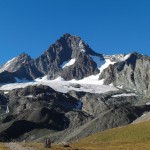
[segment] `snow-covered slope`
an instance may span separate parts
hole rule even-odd
[[[96,75],[92,75],[80,80],[76,80],[74,79],[67,81],[66,81],[61,77],[60,76],[58,77],[54,80],[48,80],[48,76],[45,76],[42,78],[35,79],[33,82],[26,82],[23,80],[22,84],[20,80],[17,81],[19,81],[18,83],[2,85],[0,88],[0,90],[10,90],[18,88],[22,88],[27,86],[30,85],[40,84],[47,85],[53,88],[54,90],[65,93],[72,90],[79,91],[81,91],[93,93],[105,93],[105,92],[117,90],[113,85],[103,85],[103,80],[100,80],[98,79],[101,72],[111,64],[114,64],[115,62],[110,61],[110,59],[101,60],[101,59],[97,57],[97,58],[94,57],[93,59],[97,59],[97,61],[96,62],[100,71],[100,73]],[[76,87],[77,84],[81,85],[79,86],[81,87]],[[71,64],[70,62],[69,64]]]
[[[112,61],[118,62],[122,61],[126,61],[130,56],[132,54],[128,53],[130,54],[121,54],[107,55],[103,55],[105,59],[110,59]]]
[[[102,72],[105,69],[111,64],[113,64],[117,62],[118,61],[123,61],[130,55],[113,55],[113,60],[112,57],[105,56],[105,59],[101,59],[101,57],[95,56],[90,55],[91,58],[96,62],[97,66],[100,71],[100,73],[96,75],[92,75],[79,80],[71,79],[73,80],[66,81],[61,77],[60,76],[58,77],[54,80],[49,80],[49,77],[47,76],[42,77],[44,78],[38,78],[36,79],[32,82],[28,82],[24,80],[22,81],[17,79],[18,83],[9,84],[3,85],[0,87],[0,90],[10,90],[18,88],[22,88],[27,86],[30,85],[40,84],[47,85],[51,87],[57,91],[65,93],[71,90],[88,92],[95,93],[105,93],[105,92],[117,90],[112,84],[108,85],[103,85],[103,79],[101,80],[99,80],[99,76]],[[68,61],[63,63],[61,67],[63,68],[74,64],[75,63],[75,59],[72,59]],[[78,87],[74,86],[78,84],[81,85]]]
[[[15,63],[17,59],[17,57],[16,57],[12,59],[7,62],[0,68],[0,72],[2,72],[10,69],[11,68],[11,64]]]
[[[0,73],[6,71],[10,72],[14,72],[18,70],[22,65],[30,61],[31,59],[32,58],[28,55],[24,53],[23,53],[17,57],[15,57],[12,59],[8,61],[3,65],[0,67]]]
[[[91,92],[94,93],[99,93],[106,92],[112,90],[116,90],[111,81],[110,85],[103,85],[105,77],[102,77],[100,81],[99,78],[103,71],[110,66],[118,62],[125,61],[130,57],[130,54],[126,55],[125,54],[109,55],[103,55],[95,52],[90,48],[88,44],[83,41],[80,37],[68,34],[64,34],[61,38],[56,41],[53,45],[49,47],[49,49],[42,54],[42,55],[35,59],[31,59],[30,56],[24,53],[12,59],[4,64],[0,69],[0,74],[5,71],[8,71],[8,78],[12,77],[18,83],[4,85],[0,87],[1,90],[8,90],[16,88],[24,87],[28,85],[41,84],[48,85],[60,92],[67,92],[71,90]],[[76,88],[75,84],[80,84],[80,87]],[[33,82],[28,82],[29,80],[33,80]]]
[[[0,87],[0,90],[8,91],[13,89],[22,88],[23,88],[29,85],[40,85],[40,84],[49,86],[54,89],[54,90],[59,92],[66,93],[72,90],[76,91],[80,91],[94,93],[104,93],[110,91],[114,91],[118,89],[114,88],[116,87],[104,85],[86,84],[81,84],[81,87],[80,88],[76,88],[75,86],[76,84],[71,83],[67,81],[59,82],[61,81],[54,81],[50,80],[50,81],[32,82],[25,83],[21,83],[7,84]]]
[[[64,63],[60,66],[63,68],[73,65],[75,63],[76,59],[70,59],[70,60],[63,62]]]
[[[49,86],[55,90],[59,92],[66,93],[72,90],[79,91],[81,91],[93,93],[104,93],[110,91],[114,91],[118,90],[118,89],[111,85],[102,85],[102,81],[96,82],[94,82],[89,78],[88,82],[82,81],[83,80],[75,81],[71,80],[69,81],[65,81],[60,77],[54,80],[48,80],[46,76],[41,79],[36,79],[36,80],[32,82],[20,83],[6,84],[1,86],[0,89],[1,90],[8,91],[13,89],[22,88],[23,88],[29,85],[40,85],[40,84]],[[80,84],[80,86],[79,87],[75,86],[77,85]],[[85,80],[87,81],[87,79]]]

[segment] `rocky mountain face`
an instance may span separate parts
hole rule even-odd
[[[47,129],[50,133],[51,131],[55,132],[63,130],[69,127],[70,123],[71,115],[72,113],[72,115],[80,113],[77,118],[83,118],[77,123],[76,121],[76,127],[78,123],[79,124],[82,124],[82,122],[86,122],[86,120],[90,119],[90,115],[84,115],[84,112],[77,112],[78,108],[79,109],[78,105],[79,101],[73,97],[68,94],[65,94],[54,91],[54,90],[47,86],[40,85],[38,86],[28,86],[25,88],[12,90],[5,94],[1,93],[0,97],[1,101],[1,106],[6,106],[2,109],[6,111],[8,107],[9,109],[10,110],[6,113],[1,113],[4,115],[0,115],[0,127],[1,125],[0,134],[0,140],[3,141],[9,141],[12,139],[16,139],[24,135],[24,134],[36,129],[38,130]],[[73,112],[70,114],[69,116],[69,112]],[[84,116],[84,118],[80,117]]]
[[[49,47],[49,49],[36,59],[32,60],[27,54],[23,54],[9,61],[0,68],[0,72],[7,71],[13,73],[14,77],[16,77],[20,79],[25,79],[32,80],[36,78],[41,77],[48,74],[50,79],[53,79],[59,76],[63,77],[65,80],[76,79],[81,79],[90,75],[97,74],[99,73],[98,67],[96,63],[90,56],[97,56],[100,58],[98,59],[103,59],[102,55],[95,52],[79,37],[68,34],[65,34],[53,44]]]
[[[35,66],[44,74],[49,74],[50,79],[55,78],[58,76],[62,76],[62,77],[67,80],[72,79],[81,79],[87,76],[98,73],[99,71],[96,64],[92,59],[90,56],[91,55],[95,55],[100,57],[101,59],[102,55],[95,53],[81,38],[76,36],[72,36],[69,34],[65,34],[64,36],[59,39],[56,43],[51,46],[50,47],[47,51],[38,58],[35,61]],[[73,61],[71,64],[71,60]]]
[[[130,96],[120,96],[114,97],[114,95],[118,95],[125,92],[124,90],[115,91],[101,94],[95,94],[83,92],[70,91],[69,93],[63,93],[57,92],[48,86],[42,85],[31,85],[24,88],[16,89],[8,91],[0,91],[0,101],[1,105],[0,112],[0,141],[24,141],[22,140],[31,141],[42,141],[46,138],[49,138],[53,141],[61,142],[64,141],[68,141],[78,139],[103,130],[114,127],[125,125],[130,123],[139,117],[145,112],[150,111],[150,106],[136,106],[141,99],[140,95]]]
[[[17,57],[14,58],[10,60],[3,65],[2,65],[0,69],[0,73],[5,71],[12,72],[16,72],[20,67],[21,69],[22,65],[27,64],[32,60],[30,56],[27,54],[23,53]]]
[[[15,83],[16,81],[15,77],[14,77],[13,73],[6,71],[2,71],[4,72],[0,73],[0,83]]]
[[[135,52],[134,52],[129,55],[129,57],[124,61],[118,62],[112,65],[111,65],[102,72],[99,78],[100,79],[104,79],[104,84],[108,84],[107,85],[112,83],[116,86],[123,87],[121,88],[132,90],[136,90],[142,94],[143,94],[147,95],[150,91],[150,57],[139,54]]]

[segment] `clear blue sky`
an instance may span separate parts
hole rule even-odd
[[[68,33],[80,36],[96,51],[100,53],[110,54],[121,53],[128,53],[134,51],[144,54],[150,55],[150,0],[0,0],[0,64],[18,55],[23,52],[28,53],[31,57],[35,58],[41,54],[57,39],[64,33]]]

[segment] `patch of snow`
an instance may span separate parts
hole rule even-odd
[[[9,113],[10,111],[8,106],[7,105],[6,113]]]
[[[111,84],[108,85],[110,86],[114,86],[112,82]]]
[[[49,86],[54,89],[54,90],[59,92],[66,93],[72,90],[76,91],[80,91],[94,93],[104,93],[110,91],[114,91],[118,90],[118,89],[112,86],[106,85],[102,85],[103,80],[102,80],[98,82],[97,83],[98,79],[95,82],[91,81],[93,82],[87,81],[89,82],[82,82],[81,84],[80,80],[78,81],[75,80],[73,83],[73,81],[63,81],[61,77],[59,78],[58,78],[54,80],[45,80],[44,82],[44,80],[24,83],[16,83],[1,85],[0,90],[2,90],[6,91],[19,88],[23,88],[30,85],[40,85],[40,84]],[[74,85],[74,82],[79,84],[82,86],[80,88],[76,88],[72,85]]]
[[[146,105],[150,105],[150,102],[147,102]]]
[[[104,69],[109,68],[107,67],[111,64],[115,64],[117,62],[113,62],[109,59],[105,59],[105,63],[102,65],[101,66],[99,69],[100,70],[100,74]]]
[[[25,83],[13,83],[1,85],[0,90],[5,90],[3,91],[7,90],[7,91],[19,88],[23,88],[29,85],[35,85],[34,82],[27,82]]]
[[[31,95],[28,95],[24,97],[30,98],[33,98],[35,96]]]
[[[115,87],[118,87],[116,88],[122,89],[124,87],[121,85]]]
[[[104,81],[104,79],[100,80],[98,80],[99,76],[99,74],[97,75],[92,75],[87,77],[80,80],[77,80],[73,79],[67,82],[72,83],[83,84],[87,84],[92,85],[90,84],[99,85],[103,85]]]
[[[16,57],[14,57],[14,58],[5,63],[0,69],[0,72],[2,72],[8,69],[10,66],[15,60],[16,59],[18,58]]]
[[[124,60],[123,58],[124,61],[128,59],[131,55],[132,54],[127,54],[129,55],[125,55]]]
[[[8,91],[4,91],[4,94],[8,94],[9,92]]]
[[[124,94],[119,94],[111,96],[112,97],[120,97],[133,96],[138,96],[134,93],[122,93]]]
[[[47,81],[48,80],[48,76],[47,75],[45,76],[44,77],[35,79],[35,81]]]
[[[79,45],[79,49],[84,49],[83,41],[81,40],[80,39]]]
[[[85,53],[87,51],[85,49],[81,49],[81,52]]]
[[[63,62],[63,65],[62,63],[61,68],[63,68],[73,65],[75,63],[76,59],[71,59],[71,60]]]
[[[103,54],[104,58],[109,59],[113,61],[120,62],[121,61],[125,61],[132,55],[130,54],[126,54],[128,55],[122,54],[116,54],[112,55],[104,55]]]
[[[79,43],[79,48],[81,52],[85,53],[86,51],[84,48],[83,41],[81,39]]]
[[[66,81],[61,77],[60,76],[55,79],[52,81]]]
[[[143,117],[147,114],[144,114],[140,117]]]

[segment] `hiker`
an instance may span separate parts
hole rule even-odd
[[[44,143],[44,148],[51,148],[51,143],[50,139],[46,139]]]

